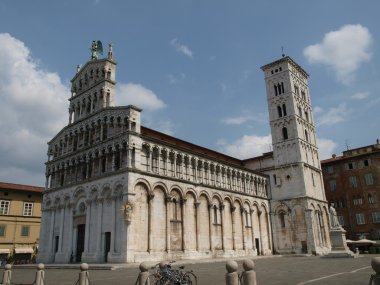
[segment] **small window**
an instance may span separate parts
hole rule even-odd
[[[24,237],[28,237],[29,235],[30,230],[30,226],[22,226],[21,231],[21,236]]]
[[[380,212],[373,212],[372,215],[372,219],[373,223],[380,223]]]
[[[364,214],[362,213],[357,213],[356,215],[356,219],[357,225],[360,225],[365,224]]]
[[[351,161],[349,164],[348,162],[348,169],[352,170],[353,168],[354,170],[354,165]]]
[[[0,200],[0,215],[7,215],[9,214],[10,202],[11,201],[5,200]]]
[[[6,232],[6,225],[0,225],[0,237],[4,237]]]
[[[280,212],[279,214],[280,224],[282,228],[285,228],[285,216],[284,212]]]
[[[368,203],[370,204],[374,204],[375,202],[374,196],[370,194],[368,194]]]
[[[372,173],[367,173],[369,174],[365,174],[365,179],[366,185],[373,185],[374,183]]]
[[[305,140],[308,141],[309,141],[309,138],[307,130],[305,130]]]
[[[296,85],[294,85],[295,94],[298,95],[299,95],[299,87]]]
[[[367,159],[363,161],[364,166],[368,167],[369,165],[369,160]]]
[[[328,174],[333,174],[334,172],[334,167],[332,166],[328,166],[327,169]]]
[[[24,202],[23,211],[23,216],[32,216],[33,212],[33,203],[31,202]]]
[[[351,188],[357,188],[358,184],[357,186],[357,180],[355,176],[350,176],[349,179],[349,181]]]
[[[285,140],[288,139],[288,132],[286,127],[283,127],[282,130],[283,139]]]
[[[329,182],[330,186],[330,190],[332,191],[336,191],[337,186],[336,181],[337,180],[332,180],[330,181]]]
[[[281,118],[282,116],[282,110],[280,106],[277,106],[278,116],[279,117]]]
[[[286,105],[284,104],[282,105],[283,115],[286,116],[287,116],[287,114]]]

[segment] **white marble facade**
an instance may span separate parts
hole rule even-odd
[[[38,261],[47,263],[90,262],[133,262],[174,259],[188,259],[266,255],[276,252],[313,252],[320,253],[329,247],[328,220],[323,194],[309,195],[298,187],[306,187],[301,180],[294,189],[307,194],[300,198],[291,192],[283,197],[272,193],[278,183],[273,181],[273,174],[280,176],[272,155],[260,165],[267,165],[266,169],[260,169],[258,159],[242,161],[183,141],[141,126],[141,110],[134,106],[114,107],[116,63],[112,60],[112,46],[106,59],[93,58],[83,67],[79,69],[72,81],[72,95],[70,99],[69,122],[48,144],[48,161],[46,165],[46,188],[43,201],[43,210]]]

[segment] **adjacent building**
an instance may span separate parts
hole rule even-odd
[[[375,144],[344,151],[342,156],[333,155],[330,159],[323,160],[322,164],[327,200],[335,206],[340,223],[347,232],[347,238],[355,240],[363,238],[379,240],[380,238],[380,171],[380,143],[378,139]]]
[[[40,229],[42,195],[44,188],[40,187],[25,185],[6,183],[0,182],[0,257],[1,263],[9,258],[16,263],[26,263],[31,261],[38,249]]]
[[[78,70],[72,81],[68,124],[48,144],[48,160],[46,164],[46,189],[44,193],[40,248],[38,258],[40,262],[138,262],[146,260],[248,256],[281,253],[305,253],[324,254],[330,251],[328,214],[318,156],[307,80],[308,74],[288,56],[262,67],[265,76],[274,152],[262,157],[242,160],[170,136],[141,125],[142,110],[137,106],[115,106],[116,64],[110,44],[107,58],[99,59],[97,55],[97,43],[93,42],[91,59]]]

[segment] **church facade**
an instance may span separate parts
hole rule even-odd
[[[48,160],[46,164],[46,189],[44,193],[39,253],[38,260],[45,263],[92,262],[133,262],[174,259],[190,259],[266,255],[277,253],[305,253],[324,254],[330,251],[329,219],[315,137],[306,72],[289,57],[284,57],[264,67],[273,144],[273,152],[254,158],[242,160],[169,136],[141,125],[142,110],[135,106],[114,106],[116,63],[113,58],[111,45],[106,58],[98,59],[94,41],[92,57],[82,68],[78,67],[77,72],[72,81],[68,124],[48,144]]]

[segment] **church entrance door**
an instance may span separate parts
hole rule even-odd
[[[77,235],[76,254],[76,262],[81,262],[81,260],[82,254],[84,250],[85,238],[85,224],[79,224],[77,227]]]
[[[255,239],[255,243],[257,254],[258,255],[260,255],[260,242],[258,238]]]
[[[105,232],[105,239],[104,250],[105,248],[104,257],[104,262],[108,262],[108,254],[110,250],[111,238],[111,232]]]

